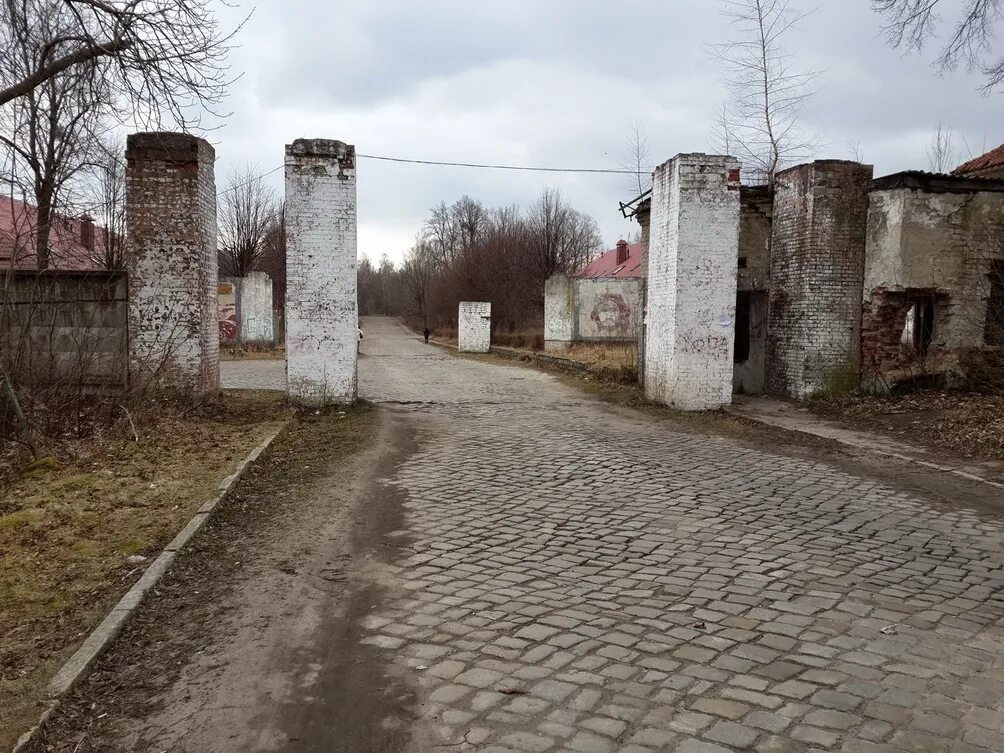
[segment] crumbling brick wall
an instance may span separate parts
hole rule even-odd
[[[739,164],[734,158],[701,154],[681,154],[656,168],[653,178],[647,286],[647,318],[645,352],[645,389],[648,399],[688,410],[713,409],[731,402],[740,202],[739,197]]]
[[[219,389],[219,346],[217,313],[216,202],[213,148],[203,139],[181,133],[151,132],[127,136],[126,202],[127,228],[131,251],[128,260],[130,382],[135,386],[154,383],[201,392]]]
[[[358,312],[356,284],[357,224],[355,147],[339,141],[316,139],[299,139],[286,146],[285,165],[287,250],[286,314],[287,390],[293,398],[309,404],[352,403],[357,397]]]
[[[777,174],[773,210],[767,355],[767,391],[797,398],[849,388],[858,383],[860,368],[861,295],[864,272],[865,232],[868,203],[866,190],[873,173],[872,166],[847,161],[823,160],[795,167]]]
[[[462,352],[485,353],[490,351],[491,329],[491,302],[460,302],[458,309],[458,349]]]
[[[899,381],[939,374],[952,378],[961,352],[983,347],[991,262],[1004,255],[1000,245],[1001,225],[1004,220],[1004,181],[987,181],[910,172],[886,176],[872,182],[869,198],[862,320],[862,372],[866,387],[884,389]],[[933,330],[925,348],[918,348],[909,333],[914,307],[926,303],[933,311]]]

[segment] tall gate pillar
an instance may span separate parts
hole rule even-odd
[[[700,154],[681,154],[656,168],[653,177],[647,287],[647,324],[645,332],[644,388],[648,399],[685,410],[713,409],[731,403],[737,275],[740,171],[738,161],[731,157]]]
[[[153,384],[201,393],[219,389],[219,341],[217,303],[217,242],[214,149],[205,140],[187,134],[163,132],[129,134],[126,149],[126,205],[127,229],[131,250],[128,259],[128,331],[130,382],[134,387]]]
[[[287,247],[286,338],[287,389],[293,399],[308,404],[353,403],[357,395],[357,365],[358,329],[356,260],[357,226],[355,147],[339,141],[318,139],[298,139],[285,149],[285,179]]]

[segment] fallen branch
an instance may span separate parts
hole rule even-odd
[[[119,406],[125,414],[130,426],[133,436],[135,442],[138,443],[139,442],[139,438],[135,423],[129,410],[123,405],[119,403]]]

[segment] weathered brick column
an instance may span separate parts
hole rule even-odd
[[[645,394],[651,400],[686,410],[714,409],[731,402],[740,202],[739,197],[739,164],[733,157],[683,153],[656,168],[653,178],[647,285],[647,314],[644,377]]]
[[[848,389],[858,384],[860,371],[860,335],[868,204],[867,189],[873,173],[872,166],[849,161],[823,160],[790,168],[777,174],[773,211],[767,351],[767,388],[771,393],[798,398]]]
[[[486,353],[490,351],[491,328],[491,302],[460,302],[458,309],[458,351],[463,352]]]
[[[287,249],[286,335],[287,391],[292,398],[307,404],[351,403],[356,399],[358,333],[356,260],[357,244],[356,171],[354,147],[339,141],[316,139],[299,139],[286,146],[285,177]]]
[[[158,132],[130,134],[127,139],[126,200],[127,228],[131,252],[128,256],[130,382],[134,388],[154,384],[202,393],[219,389],[219,338],[217,317],[216,198],[214,172],[215,150],[204,140],[187,134]]]

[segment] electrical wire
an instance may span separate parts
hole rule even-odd
[[[357,158],[411,164],[501,170],[558,173],[641,175],[649,174],[645,171],[639,171],[619,169],[546,167],[443,161],[413,159],[356,153]],[[280,165],[245,182],[229,187],[218,192],[217,196],[236,190],[283,169],[284,165]]]

